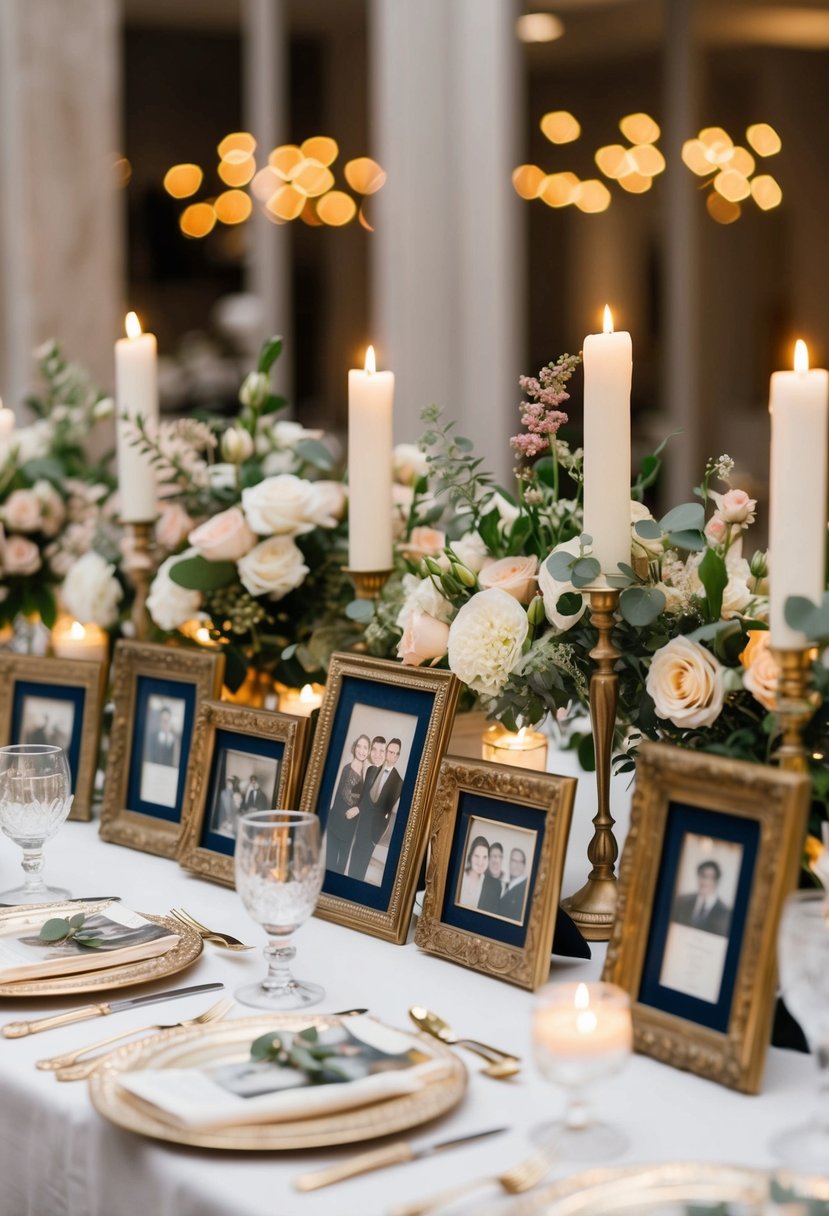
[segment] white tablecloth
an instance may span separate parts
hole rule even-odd
[[[422,953],[411,943],[398,947],[314,918],[298,934],[296,975],[324,983],[328,995],[320,1011],[366,1006],[389,1023],[407,1026],[407,1006],[420,1003],[441,1013],[464,1034],[511,1049],[525,1058],[521,1079],[504,1084],[478,1075],[476,1057],[463,1054],[470,1071],[468,1094],[460,1106],[437,1123],[414,1131],[410,1138],[419,1144],[492,1126],[508,1125],[508,1134],[420,1162],[396,1167],[305,1196],[295,1193],[290,1182],[298,1172],[349,1155],[355,1148],[288,1155],[222,1155],[164,1146],[116,1129],[93,1111],[83,1083],[61,1084],[33,1067],[35,1060],[155,1019],[172,1022],[200,1011],[219,995],[176,1001],[18,1040],[0,1040],[0,1216],[378,1216],[397,1202],[513,1164],[530,1150],[527,1131],[535,1122],[561,1113],[564,1097],[541,1079],[533,1065],[529,1029],[533,995]],[[678,1159],[769,1166],[768,1140],[776,1130],[804,1117],[816,1092],[816,1066],[806,1055],[771,1049],[762,1096],[747,1097],[640,1057],[594,1095],[603,1117],[625,1126],[631,1143],[623,1163]],[[181,905],[202,921],[252,942],[265,941],[261,930],[250,922],[234,892],[185,874],[176,864],[99,841],[96,824],[69,823],[47,848],[47,880],[70,887],[75,895],[120,894],[129,907],[156,913]],[[174,980],[178,984],[223,980],[229,991],[263,972],[260,954],[231,955],[208,944],[200,961]],[[594,805],[592,777],[580,780],[564,891],[580,886],[586,874],[585,852]],[[554,977],[590,979],[600,976],[604,946],[598,946],[590,963],[554,961]],[[68,1008],[68,1002],[0,1002],[2,1021]],[[4,839],[0,844],[0,885],[17,882],[19,853]],[[626,828],[629,797],[626,781],[616,781],[613,798],[621,838]],[[492,1192],[469,1203],[476,1216],[489,1209]],[[562,756],[558,771],[573,771],[573,757]],[[584,1167],[568,1161],[557,1172],[568,1173]],[[237,1005],[235,1016],[253,1012]]]

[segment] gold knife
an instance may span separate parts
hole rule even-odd
[[[507,1127],[498,1127],[438,1142],[417,1150],[406,1141],[398,1141],[384,1147],[357,1155],[348,1160],[320,1170],[300,1175],[294,1179],[294,1188],[303,1192],[318,1189],[369,1172],[395,1164],[401,1164],[421,1159],[442,1151],[466,1144],[507,1131]]]
[[[88,1005],[60,1014],[36,1020],[11,1022],[2,1026],[2,1035],[7,1038],[18,1038],[100,1016],[106,1016],[122,1010],[156,1003],[180,997],[222,989],[224,985],[220,982],[175,989],[159,993],[114,1001]]]

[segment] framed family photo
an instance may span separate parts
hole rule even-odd
[[[0,654],[0,746],[12,744],[50,744],[62,747],[67,755],[72,782],[73,802],[69,818],[89,821],[97,766],[107,664],[85,660],[71,660],[4,653]]]
[[[219,651],[189,649],[122,641],[116,644],[113,666],[114,713],[104,790],[100,835],[106,840],[170,858],[176,855],[180,835],[192,736],[199,704],[220,694],[225,658]]]
[[[423,911],[416,926],[415,941],[423,950],[534,991],[548,979],[564,861],[577,783],[576,779],[450,756],[443,761],[433,807],[431,849]]]
[[[797,885],[811,792],[809,776],[649,742],[640,747],[630,828],[620,869],[618,912],[602,978],[620,985],[631,994],[636,1050],[744,1092],[758,1092],[770,1034],[776,990],[775,940],[784,899]]]
[[[239,816],[249,811],[294,807],[305,753],[308,719],[209,700],[200,707],[194,732],[178,859],[183,868],[233,887],[234,883],[234,853]]]
[[[402,667],[397,663],[343,654],[333,655],[301,801],[301,809],[319,814],[326,840],[326,873],[317,915],[398,943],[406,940],[419,870],[425,850],[430,804],[442,755],[451,729],[459,687],[456,678],[448,671]]]

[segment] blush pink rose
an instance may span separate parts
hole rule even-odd
[[[402,637],[397,645],[397,655],[404,665],[417,666],[428,660],[441,659],[448,651],[449,625],[416,609],[411,613]]]
[[[756,501],[750,497],[745,491],[738,489],[730,489],[724,495],[712,491],[711,496],[717,504],[717,514],[727,523],[747,526],[754,522],[755,517]]]
[[[180,546],[194,527],[194,521],[189,514],[180,503],[173,502],[164,504],[161,509],[160,516],[156,524],[156,540],[161,547],[172,552]]]
[[[5,522],[8,527],[20,532],[31,532],[36,531],[40,528],[42,520],[42,511],[41,504],[36,494],[30,490],[16,490],[9,497],[3,510]]]
[[[36,544],[21,536],[6,536],[3,553],[3,561],[5,572],[10,575],[30,576],[40,569],[42,564],[39,550]]]
[[[257,542],[257,537],[246,522],[243,512],[239,507],[231,507],[203,523],[189,534],[188,541],[200,556],[210,561],[237,561],[248,553]]]
[[[446,542],[445,532],[430,527],[421,526],[413,528],[410,537],[401,547],[401,554],[410,561],[417,561],[422,558],[436,556],[442,552]]]
[[[478,581],[482,590],[496,587],[506,592],[522,603],[528,603],[535,591],[538,566],[538,559],[534,556],[527,557],[515,556],[500,559],[485,563],[478,576]]]
[[[726,541],[730,532],[730,525],[722,518],[718,514],[714,514],[707,523],[704,530],[706,538],[714,544],[720,544]]]

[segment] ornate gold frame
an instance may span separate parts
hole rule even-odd
[[[557,909],[577,782],[575,778],[527,771],[520,768],[449,756],[443,761],[433,805],[430,856],[423,909],[415,931],[415,943],[428,952],[530,990],[538,989],[548,978]],[[536,808],[546,828],[541,850],[535,884],[530,896],[525,944],[519,948],[449,925],[441,919],[460,799],[462,792],[483,794],[497,801]]]
[[[318,814],[318,799],[343,678],[348,677],[432,693],[433,702],[425,743],[410,807],[399,863],[388,907],[383,912],[337,896],[322,893],[315,913],[323,918],[399,944],[406,940],[410,923],[418,874],[426,848],[430,804],[437,779],[438,767],[450,735],[460,686],[455,676],[450,671],[424,668],[407,667],[395,662],[341,653],[332,656],[327,679],[325,696],[320,712],[300,802],[300,809]]]
[[[0,656],[0,685],[3,689],[3,695],[0,699],[0,745],[10,744],[14,701],[14,687],[19,680],[51,686],[82,687],[85,691],[84,718],[73,805],[68,819],[86,821],[92,819],[92,802],[99,750],[102,715],[108,664],[98,661],[41,657],[2,652]]]
[[[182,822],[182,832],[177,853],[177,860],[181,866],[204,877],[234,887],[234,858],[205,848],[199,844],[207,803],[217,730],[224,730],[241,736],[282,741],[285,745],[280,770],[277,800],[279,806],[289,808],[295,802],[302,773],[308,723],[306,718],[241,707],[217,701],[203,703],[198,713],[192,741]]]
[[[776,987],[776,935],[784,898],[796,887],[809,808],[811,787],[809,776],[660,744],[644,743],[639,750],[631,822],[620,869],[618,911],[602,977],[623,987],[632,998],[635,1049],[663,1062],[750,1094],[759,1091],[770,1034]],[[727,1034],[645,1005],[638,1000],[649,938],[656,887],[671,801],[758,821],[760,838]]]
[[[114,710],[101,816],[100,835],[102,839],[168,858],[175,858],[181,831],[181,823],[158,819],[126,807],[129,777],[134,741],[136,688],[139,676],[178,680],[196,686],[196,717],[201,702],[219,696],[224,672],[224,655],[219,651],[198,650],[120,640],[115,647],[112,684]]]

